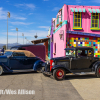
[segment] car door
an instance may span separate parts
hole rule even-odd
[[[36,57],[26,57],[23,62],[24,68],[25,69],[33,69],[33,66],[37,59]]]
[[[91,63],[91,57],[88,56],[88,50],[85,50],[84,53],[86,54],[82,55],[80,54],[84,54],[82,52],[82,50],[77,50],[76,64],[76,68],[79,69],[88,69],[90,67]]]
[[[11,55],[13,56],[9,58],[9,63],[10,69],[15,70],[20,70],[25,69],[25,65],[24,64],[26,57],[24,53],[22,52],[23,53],[19,52],[15,52]]]

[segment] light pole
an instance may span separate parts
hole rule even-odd
[[[27,45],[27,38],[25,36],[26,42]]]
[[[30,43],[32,42],[30,41],[25,37],[26,41],[26,45],[28,40],[29,44]]]
[[[8,16],[10,19],[10,12],[8,12],[7,15],[7,40],[6,49],[8,49]]]
[[[23,40],[23,45],[24,43],[24,34],[22,32]]]
[[[18,28],[16,28],[17,34],[17,46],[18,44]]]

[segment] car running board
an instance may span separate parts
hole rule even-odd
[[[80,73],[77,72],[72,74],[79,75],[84,75],[91,74],[95,74],[95,72],[78,72]]]
[[[29,70],[25,69],[27,70],[13,70],[12,69],[13,73],[20,72],[30,72],[35,70],[31,69],[27,69]]]

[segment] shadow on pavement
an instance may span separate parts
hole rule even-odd
[[[3,73],[2,76],[11,75],[15,75],[28,74],[33,74],[31,73],[35,74],[33,73],[38,74],[38,72],[34,71],[32,72],[23,72],[11,73]]]
[[[66,75],[65,80],[69,80],[76,79],[87,79],[94,78],[98,78],[94,75]]]

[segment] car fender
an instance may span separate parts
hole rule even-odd
[[[34,63],[33,68],[33,70],[36,71],[40,68],[42,67],[42,65],[43,61],[39,60],[38,60]]]
[[[97,69],[100,64],[100,61],[98,61],[94,63],[93,67],[95,71],[96,74]]]
[[[72,73],[72,71],[67,68],[63,65],[54,65],[51,70],[52,73],[54,69],[61,68],[65,69],[65,71],[68,71]]]
[[[0,66],[2,66],[3,70],[3,72],[8,72],[8,71],[12,72],[6,65],[0,62]]]

